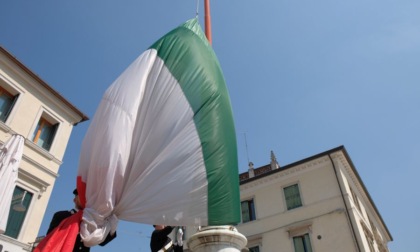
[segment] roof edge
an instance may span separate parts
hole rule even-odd
[[[45,88],[54,95],[62,101],[65,105],[69,107],[81,117],[81,120],[73,124],[75,127],[78,123],[83,122],[89,120],[89,117],[86,115],[74,105],[65,98],[58,92],[49,85],[31,70],[20,61],[13,55],[9,52],[2,46],[0,44],[0,52],[4,53],[5,55],[30,76],[36,80],[38,82]]]
[[[342,151],[349,163],[353,171],[360,183],[368,198],[368,199],[376,212],[382,223],[385,229],[389,236],[391,241],[393,241],[393,239],[392,235],[389,230],[385,222],[380,213],[366,187],[358,172],[353,163],[347,151],[343,145]]]
[[[350,166],[360,183],[363,189],[366,193],[368,199],[375,211],[389,236],[390,240],[393,241],[393,238],[386,224],[374,202],[355,167],[353,162],[350,157],[344,145],[342,145],[323,152],[306,158],[282,167],[279,169],[273,170],[263,174],[257,177],[250,178],[245,181],[241,181],[239,185],[242,185],[278,172],[280,172],[286,169],[291,168],[296,166],[324,156],[328,156],[333,153],[341,151],[344,155]],[[264,165],[260,167],[264,167]],[[246,173],[248,172],[243,172]]]

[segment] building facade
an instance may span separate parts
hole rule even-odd
[[[237,227],[238,231],[247,237],[249,251],[256,252],[272,252],[276,251],[289,252],[335,251],[346,252],[388,252],[388,242],[392,241],[392,237],[381,216],[344,147],[342,146],[283,167],[279,166],[272,152],[271,164],[255,169],[251,165],[248,172],[240,174],[240,186],[242,221]]]
[[[79,110],[3,48],[0,46],[0,140],[3,144],[14,134],[22,135],[25,139],[22,159],[20,163],[17,182],[13,196],[6,230],[4,234],[0,235],[0,252],[30,251],[36,238],[61,164],[73,127],[79,123],[88,120],[88,117]],[[23,204],[23,209],[13,208],[18,204]]]
[[[394,240],[344,147],[338,147],[283,167],[279,166],[273,153],[271,153],[271,162],[267,165],[255,169],[250,162],[248,171],[239,175],[240,179],[240,189],[242,220],[235,228],[248,239],[247,247],[242,251],[260,252],[389,252],[387,243]],[[188,227],[185,232],[187,241],[198,229],[194,227]],[[185,244],[184,251],[190,251]]]

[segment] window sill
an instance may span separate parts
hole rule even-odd
[[[56,162],[57,164],[61,164],[61,161],[60,161],[47,151],[41,147],[37,145],[33,142],[31,140],[25,139],[25,144],[30,148],[44,157],[49,160],[52,161]]]
[[[16,246],[18,246],[22,248],[22,250],[30,251],[31,248],[29,244],[25,243],[22,242],[17,239],[7,236],[3,234],[0,237],[0,241],[2,241],[12,244]],[[1,245],[1,242],[0,243]]]
[[[11,131],[11,128],[5,124],[5,123],[0,121],[0,129],[1,129],[8,133],[9,132]]]

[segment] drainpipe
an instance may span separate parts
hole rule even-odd
[[[349,210],[346,202],[341,184],[338,176],[336,167],[329,153],[328,156],[332,164],[334,171],[338,184],[342,198],[346,211],[347,221],[349,222],[352,235],[357,247],[358,251],[361,252],[360,246],[358,241],[356,237],[356,234],[354,226],[350,218]]]

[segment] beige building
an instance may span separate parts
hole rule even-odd
[[[272,152],[271,164],[255,169],[251,165],[248,172],[240,174],[240,189],[242,213],[242,222],[237,227],[238,231],[247,237],[249,251],[256,252],[317,252],[389,252],[387,245],[393,238],[353,164],[345,148],[341,146],[283,167],[279,166]]]
[[[387,244],[393,239],[386,225],[344,147],[341,146],[285,166],[280,167],[272,151],[271,156],[271,162],[267,165],[255,169],[250,162],[248,172],[240,174],[240,191],[242,215],[242,221],[236,226],[237,230],[247,238],[248,242],[247,247],[242,251],[259,252],[389,252]],[[186,240],[198,230],[194,227],[187,227],[184,233]],[[184,251],[189,251],[185,242]],[[176,237],[174,232],[172,238]]]
[[[0,236],[0,252],[30,251],[32,244],[36,239],[61,163],[71,134],[72,128],[81,122],[88,120],[88,117],[79,110],[3,48],[0,46],[0,140],[2,144],[14,134],[21,134],[25,139],[23,156],[20,163],[17,184],[14,191],[6,232]],[[22,202],[25,208],[17,211],[12,207]]]

